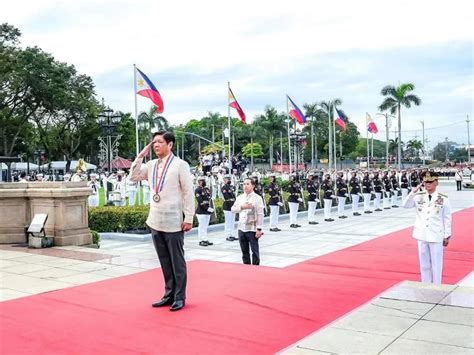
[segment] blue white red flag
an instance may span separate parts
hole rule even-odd
[[[336,117],[335,122],[343,131],[347,131],[346,122],[348,122],[348,118],[344,112],[343,110],[338,110],[334,105],[335,115]]]
[[[294,119],[301,125],[304,125],[306,121],[306,118],[302,112],[299,108],[291,99],[287,94],[288,107],[289,115]]]
[[[164,106],[162,98],[160,94],[154,85],[151,81],[143,72],[136,68],[137,71],[136,76],[137,80],[136,84],[137,90],[136,94],[140,95],[144,97],[148,98],[156,105],[158,113],[163,113],[164,109]]]
[[[378,129],[375,123],[372,119],[369,113],[366,114],[367,122],[367,128],[370,133],[374,134],[378,133]]]

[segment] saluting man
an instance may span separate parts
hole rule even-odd
[[[448,246],[452,233],[451,225],[452,221],[452,215],[450,203],[447,196],[437,191],[438,181],[438,174],[434,172],[426,172],[423,179],[426,191],[419,191],[421,186],[417,186],[407,197],[403,202],[403,207],[408,208],[416,207],[417,211],[415,224],[412,236],[418,240],[418,247],[421,277],[421,282],[440,284],[442,280],[443,260],[443,248]]]
[[[297,215],[299,204],[302,200],[301,195],[301,189],[300,185],[297,180],[297,175],[293,173],[290,175],[290,179],[288,187],[289,192],[288,201],[290,213],[290,228],[297,228],[302,226],[297,223]]]
[[[308,205],[308,224],[313,225],[319,224],[315,219],[315,212],[318,202],[320,202],[319,197],[319,191],[320,185],[316,177],[314,172],[310,172],[307,177]]]
[[[235,236],[235,214],[231,210],[236,198],[235,193],[235,188],[232,184],[231,179],[231,175],[224,175],[224,183],[221,189],[224,201],[223,204],[223,209],[225,220],[225,228],[226,240],[231,241],[239,240]]]
[[[269,174],[269,180],[268,191],[270,198],[269,197],[270,215],[270,231],[275,232],[282,231],[279,227],[278,229],[279,211],[280,207],[283,206],[281,194],[281,190],[279,186],[276,181],[276,176],[273,174]]]

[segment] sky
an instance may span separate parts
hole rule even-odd
[[[417,0],[392,2],[365,0],[354,1],[258,0],[221,1],[103,0],[24,0],[4,2],[0,14],[0,22],[7,22],[21,29],[21,46],[37,46],[50,53],[58,60],[75,65],[79,72],[91,76],[95,82],[97,95],[115,110],[134,113],[133,63],[149,77],[161,93],[165,107],[164,115],[173,125],[204,117],[210,111],[227,115],[227,84],[230,80],[233,92],[250,121],[269,104],[281,111],[286,111],[286,93],[298,105],[340,98],[343,102],[341,107],[357,126],[362,136],[366,135],[366,112],[371,115],[380,130],[373,138],[386,140],[385,117],[377,115],[377,108],[383,100],[380,91],[384,86],[409,82],[415,85],[414,93],[422,99],[422,105],[402,110],[402,141],[422,137],[422,120],[425,127],[426,146],[430,148],[446,139],[462,144],[468,141],[466,118],[473,118],[474,79],[473,66],[474,15],[469,0],[433,1]],[[148,110],[151,102],[138,96],[138,111]],[[394,138],[397,122],[391,118],[389,133]]]

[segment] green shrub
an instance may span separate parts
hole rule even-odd
[[[98,246],[96,247],[100,247],[100,243],[101,239],[99,233],[97,231],[93,230],[91,230],[92,239],[92,243],[96,245]]]

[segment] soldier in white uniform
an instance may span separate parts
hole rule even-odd
[[[99,205],[99,197],[98,192],[99,194],[99,184],[97,180],[97,175],[95,174],[91,174],[90,176],[91,180],[86,184],[92,189],[92,193],[88,198],[89,206],[92,207],[98,207]]]
[[[126,188],[126,192],[128,199],[128,204],[132,206],[135,206],[136,201],[137,189],[137,182],[133,181],[130,176],[127,176],[126,181],[127,186]]]
[[[150,203],[150,189],[148,180],[142,180],[141,182],[142,186],[143,200],[143,204],[145,205],[149,205]]]
[[[416,219],[413,233],[413,237],[418,240],[419,257],[421,277],[421,282],[440,284],[442,280],[443,258],[443,247],[447,247],[451,236],[451,207],[447,196],[437,192],[438,178],[437,173],[431,172],[425,172],[424,179],[425,190],[420,192],[421,185],[417,186],[406,198],[403,202],[403,207],[408,208],[416,207],[417,211]]]

